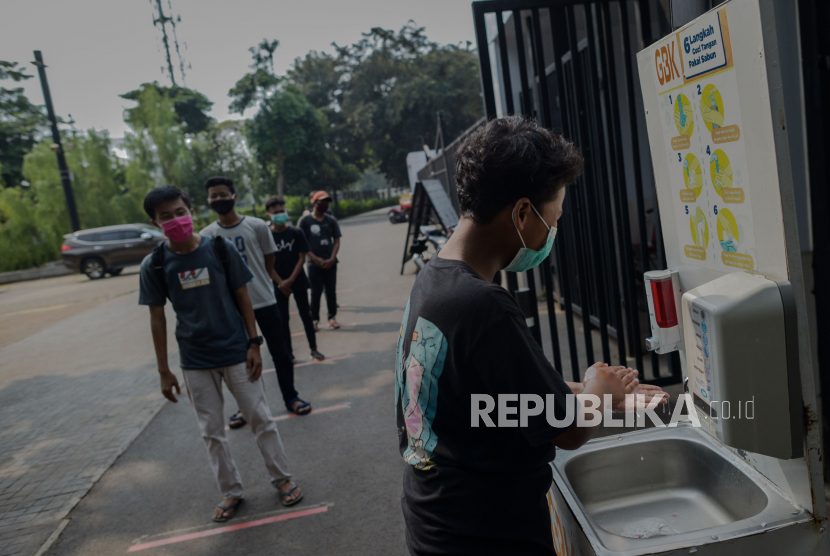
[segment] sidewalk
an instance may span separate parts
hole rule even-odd
[[[10,329],[9,334],[20,338],[0,347],[0,469],[0,555],[34,554],[82,497],[143,430],[164,403],[157,394],[158,385],[147,326],[146,310],[136,305],[137,275],[128,275],[94,284],[68,277],[39,281],[29,286],[18,284],[2,289],[2,311],[13,316],[0,315],[11,326],[22,319],[21,305],[43,320],[23,326],[46,326],[37,331],[26,328],[25,337]],[[51,304],[39,309],[40,299],[53,304],[56,297],[66,301],[83,298],[79,308],[94,307],[55,322],[50,319]]]

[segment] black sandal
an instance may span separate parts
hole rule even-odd
[[[247,422],[243,416],[240,409],[237,413],[230,417],[229,422],[229,429],[238,429],[243,427],[247,425]]]
[[[311,404],[297,397],[291,400],[287,405],[287,409],[293,413],[300,416],[307,415],[312,411]],[[293,407],[293,404],[298,401],[302,403],[296,407],[296,411]]]
[[[224,522],[228,521],[234,517],[237,509],[244,499],[240,498],[233,503],[227,506],[222,505],[221,503],[216,506],[222,510],[222,513],[219,517],[214,517],[213,520],[215,522]],[[229,510],[231,514],[227,516],[223,515],[228,512]]]

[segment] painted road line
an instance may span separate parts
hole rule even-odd
[[[220,527],[172,537],[155,541],[134,545],[129,548],[127,552],[133,552],[187,541],[221,534],[264,525],[327,512],[328,505],[321,506],[303,510],[235,524],[230,526]]]
[[[343,404],[315,409],[305,415],[310,415],[319,413],[323,413],[337,410],[346,409],[350,408],[350,402],[348,402]],[[302,415],[292,414],[289,414],[272,417],[272,421],[280,421],[295,417],[299,417]],[[225,431],[231,430],[229,426],[225,425]],[[244,427],[248,426],[247,422]]]
[[[318,409],[311,409],[313,410],[306,415],[309,415],[350,408],[350,403],[347,403],[338,405],[326,407]],[[291,413],[289,414],[272,417],[272,421],[279,421],[302,416],[295,414]]]
[[[329,332],[335,332],[338,330],[344,330],[351,329],[359,325],[357,322],[353,322],[349,324],[341,324],[339,328],[336,329],[331,327],[321,328],[316,333]]]
[[[340,356],[332,357],[319,361],[316,360],[297,364],[294,365],[294,368],[318,364],[327,364],[327,363],[352,357],[353,356],[350,354]],[[274,367],[269,369],[263,370],[263,374],[268,373],[275,372]]]

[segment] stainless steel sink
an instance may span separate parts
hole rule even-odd
[[[599,544],[607,554],[639,554],[699,544],[704,540],[733,538],[808,518],[805,511],[739,457],[698,429],[682,425],[676,428],[649,429],[593,441],[582,448],[571,452],[559,451],[552,465],[557,485],[593,544]]]

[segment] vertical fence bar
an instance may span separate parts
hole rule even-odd
[[[541,264],[541,272],[546,292],[546,301],[554,366],[561,375],[563,373],[561,351],[556,314],[556,305],[553,295],[554,288],[551,268],[553,253]],[[532,110],[528,113],[531,107],[530,88],[528,81],[522,18],[520,10],[512,11],[517,51],[517,55],[519,67],[519,75],[521,86],[521,96],[524,109],[524,117],[532,116]],[[549,102],[549,97],[542,102]]]
[[[613,115],[611,111],[611,104],[610,83],[613,79],[607,61],[607,45],[600,29],[595,29],[595,22],[601,26],[601,21],[602,14],[601,7],[592,4],[592,15],[589,20],[588,39],[591,44],[600,41],[597,47],[600,59],[599,63],[602,71],[604,87],[604,93],[603,97],[606,117],[604,121],[609,138],[611,167],[606,169],[606,186],[603,191],[607,208],[617,207],[613,219],[607,211],[605,218],[607,222],[612,218],[616,225],[617,237],[621,239],[624,235],[621,218],[619,214],[620,203],[614,203],[610,190],[612,183],[616,184],[620,179],[619,175],[610,176],[618,170],[613,134]],[[615,309],[619,365],[627,366],[626,347],[626,326],[622,308],[620,276],[625,289],[628,269],[624,255],[620,255],[620,268],[618,273],[616,252],[610,255],[611,265],[611,294]],[[615,246],[614,230],[608,225],[607,230],[609,246]],[[601,114],[602,108],[598,106],[597,111]]]
[[[633,23],[628,11],[627,0],[622,0],[620,4],[624,45],[622,51],[625,67],[630,119],[632,156],[634,172],[636,199],[638,215],[638,225],[640,240],[641,273],[649,271],[648,245],[648,239],[646,226],[642,175],[639,145],[639,138],[637,118],[637,108],[635,98],[633,66],[629,52],[631,48],[630,37],[630,27]],[[652,372],[655,378],[659,377],[659,362],[657,354],[652,351]],[[637,308],[636,318],[639,318],[639,308]],[[636,338],[639,343],[640,338]]]
[[[514,114],[514,106],[510,68],[507,45],[507,39],[503,19],[503,12],[500,11],[495,13],[496,17],[497,29],[502,72],[502,82],[508,116]]]
[[[620,353],[620,364],[625,364],[625,335],[623,321],[621,317],[618,273],[614,242],[613,230],[609,224],[611,220],[610,208],[612,204],[609,192],[610,182],[610,173],[604,159],[600,164],[602,173],[600,178],[601,202],[600,226],[604,232],[604,239],[607,243],[605,251],[610,272],[605,276],[609,276],[611,302],[616,309],[614,313],[618,347],[622,346]],[[598,14],[595,4],[585,5],[587,41],[589,46],[589,68],[593,79],[599,79],[600,72],[597,62],[597,55],[601,53],[602,48],[598,43],[595,28],[595,20]],[[593,109],[598,125],[594,128],[598,134],[604,135],[605,131],[604,121],[602,117],[601,91],[598,83],[597,90],[593,96],[594,104]],[[604,353],[605,360],[610,362],[611,358],[610,353]],[[607,83],[608,77],[605,73],[603,81]],[[604,96],[608,97],[606,89]]]
[[[583,175],[582,180],[584,185],[581,197],[584,203],[585,211],[583,215],[583,231],[590,243],[588,251],[592,254],[593,269],[589,270],[584,277],[585,291],[583,298],[583,304],[589,299],[593,285],[597,296],[597,309],[600,325],[601,344],[604,361],[610,361],[610,352],[607,328],[608,324],[605,292],[601,284],[596,284],[596,277],[602,274],[603,265],[600,247],[601,239],[597,233],[597,227],[593,225],[588,215],[600,214],[599,202],[600,198],[597,194],[598,177],[597,158],[600,152],[597,148],[593,153],[589,153],[589,168],[593,168],[591,175]],[[575,98],[575,109],[579,124],[581,145],[591,146],[593,137],[588,120],[588,92],[585,86],[585,77],[580,59],[576,36],[577,32],[574,13],[574,6],[568,6],[566,10],[567,22],[569,29],[569,43],[574,76]],[[586,329],[586,335],[592,334],[590,305],[583,307],[583,324]],[[590,41],[584,54],[590,59],[592,52]],[[593,349],[590,350],[589,363],[593,361]]]
[[[570,280],[573,276],[569,251],[575,226],[574,220],[575,216],[570,197],[566,195],[565,204],[566,213],[560,221],[558,235],[562,237],[556,245],[557,266],[562,294],[562,301],[565,311],[568,340],[569,354],[571,361],[572,377],[575,381],[579,381],[581,376],[574,318],[573,304],[574,298],[573,285]],[[565,75],[562,58],[564,49],[561,40],[557,40],[557,36],[553,29],[553,11],[549,10],[549,15],[551,22],[557,86],[557,96],[559,100],[559,119],[561,123],[563,135],[569,136],[571,127],[566,110]]]
[[[513,10],[513,15],[514,27],[520,75],[522,105],[523,115],[527,117],[532,117],[532,102],[529,81],[528,81],[526,57],[525,52],[525,43],[524,39],[522,18],[520,10]]]
[[[615,102],[618,97],[616,74],[611,74],[614,70],[615,53],[613,32],[609,3],[602,3],[604,21],[604,35],[606,50],[608,54],[606,73],[615,77],[608,80],[610,92],[608,99],[609,111],[614,130],[614,153],[616,176],[615,182],[620,234],[619,239],[622,255],[627,320],[630,327],[631,346],[638,369],[643,369],[643,358],[636,287],[636,267],[634,263],[631,239],[631,229],[624,161],[622,149],[622,137],[619,101]]]
[[[492,75],[486,29],[484,7],[475,1],[472,6],[475,29],[477,49],[479,57],[480,73],[482,88],[485,113],[488,120],[496,116],[496,107]]]
[[[587,179],[583,176],[580,180],[582,185],[575,195],[566,196],[566,201],[570,199],[569,205],[571,209],[574,234],[573,238],[575,242],[573,252],[579,274],[580,286],[580,302],[582,314],[583,334],[587,360],[589,364],[594,361],[594,355],[590,305],[590,278],[584,253],[586,249],[591,250],[593,246],[586,244],[587,238],[584,224],[587,219],[584,209]],[[570,29],[566,8],[556,8],[559,17],[554,17],[554,8],[549,10],[552,34],[554,38],[554,52],[558,59],[562,59],[561,54],[568,50],[568,37],[570,33],[575,33],[575,29]],[[574,90],[576,85],[575,73],[577,62],[577,51],[570,49],[570,60],[572,71],[574,77],[571,89],[572,97],[560,97],[560,105],[563,98],[568,98],[569,102],[570,114],[576,113],[576,120],[569,123],[568,135],[573,140],[582,147],[582,128],[579,116],[579,108],[576,97],[578,93]],[[557,76],[562,72],[563,86],[567,77],[567,66],[562,62],[561,72],[557,71]],[[579,212],[573,213],[575,205]],[[581,250],[578,243],[582,243]]]

